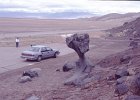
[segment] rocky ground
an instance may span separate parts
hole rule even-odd
[[[133,59],[138,56],[138,52],[139,50],[134,51],[130,49],[124,52],[121,51],[128,49],[128,45],[129,45],[128,41],[120,40],[115,40],[95,39],[91,39],[90,44],[94,44],[97,46],[92,48],[91,48],[89,52],[86,54],[96,66],[92,69],[91,78],[92,81],[84,85],[80,86],[66,86],[64,85],[64,81],[72,75],[73,71],[67,72],[63,72],[62,69],[63,65],[69,60],[70,61],[74,61],[78,59],[78,55],[74,53],[59,57],[59,58],[54,59],[50,59],[44,60],[37,64],[29,66],[15,70],[4,73],[0,75],[0,89],[1,87],[0,96],[1,100],[29,100],[27,99],[33,96],[33,97],[40,98],[40,100],[124,100],[124,97],[126,97],[126,94],[122,95],[123,96],[118,96],[118,94],[114,93],[116,86],[116,79],[108,79],[108,78],[113,77],[117,69],[124,67],[129,64],[129,66],[134,64]],[[21,83],[20,84],[19,79],[22,75],[23,71],[25,71],[32,68],[41,68],[41,72],[38,77],[32,78],[32,81]],[[127,54],[132,54],[132,56],[136,56],[132,59],[132,64],[122,62],[121,64],[120,59],[121,58],[122,58]],[[135,64],[137,60],[139,59],[135,60]],[[32,99],[35,100],[37,99]]]
[[[122,26],[111,28],[113,29],[106,30],[111,33],[112,36],[122,36],[120,37],[124,36],[130,38],[138,38],[140,35],[140,27],[139,29],[140,23],[140,17],[139,17],[135,19],[134,20],[129,22],[129,21],[124,23]]]
[[[65,22],[61,21],[56,21],[44,20],[38,21],[40,22],[34,20],[28,21],[23,25],[22,24],[25,20],[19,20],[15,19],[9,20],[5,22],[3,18],[2,23],[3,28],[1,28],[0,41],[1,39],[0,46],[4,47],[5,46],[14,46],[15,42],[15,37],[17,37],[17,33],[20,36],[21,46],[25,46],[30,45],[34,43],[36,44],[51,43],[63,43],[66,41],[61,36],[61,31],[59,35],[48,36],[48,34],[40,35],[40,33],[37,35],[27,35],[23,36],[18,32],[26,32],[28,26],[28,31],[36,29],[35,32],[39,32],[42,30],[44,30],[40,32],[47,32],[54,30],[58,33],[58,29],[60,31],[64,29],[78,31],[82,29],[87,29],[83,32],[88,32],[90,36],[90,45],[96,45],[89,50],[86,54],[89,58],[95,65],[90,75],[90,81],[86,84],[79,86],[72,86],[74,85],[68,86],[64,85],[65,80],[69,78],[75,72],[72,70],[68,72],[63,72],[62,68],[64,64],[68,61],[74,61],[78,59],[77,53],[72,53],[67,55],[61,56],[57,58],[44,60],[34,65],[27,66],[22,68],[10,71],[0,74],[0,100],[139,100],[140,87],[139,83],[139,70],[140,72],[139,65],[140,65],[139,60],[140,58],[139,53],[140,49],[139,47],[135,48],[128,47],[130,42],[129,40],[112,39],[94,38],[93,37],[99,37],[105,34],[100,30],[105,30],[114,27],[122,25],[124,21],[129,21],[123,19],[123,22],[119,20],[113,19],[105,21],[101,21],[95,22],[97,21],[78,19],[77,21],[73,20],[69,20]],[[26,82],[21,82],[20,79],[24,71],[27,71],[33,68],[37,68],[41,69],[38,77],[35,77]],[[16,33],[10,35],[8,32]],[[3,34],[3,32],[7,32],[9,34]],[[7,27],[3,26],[4,24],[8,25]],[[39,23],[42,25],[35,24],[33,23]],[[49,21],[53,24],[48,24]],[[43,26],[46,24],[47,28]],[[13,24],[9,25],[9,22]],[[125,23],[128,25],[130,23]],[[40,27],[38,30],[38,25]],[[63,34],[68,32],[63,32]],[[21,26],[17,26],[21,24]],[[56,29],[52,28],[56,27]]]

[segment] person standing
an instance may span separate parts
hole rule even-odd
[[[18,49],[19,45],[19,38],[17,36],[16,41],[16,46]]]

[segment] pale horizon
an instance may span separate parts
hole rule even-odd
[[[140,12],[140,2],[138,1],[103,1],[85,0],[80,0],[76,1],[72,0],[71,1],[67,0],[59,0],[55,1],[49,0],[27,0],[29,1],[21,0],[3,0],[5,1],[0,0],[0,17],[4,17],[21,18],[47,18],[51,19],[56,18],[57,19],[65,18],[67,19],[92,17],[97,16],[104,15],[112,13],[120,13],[118,14],[131,13]]]

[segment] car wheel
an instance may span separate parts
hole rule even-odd
[[[42,59],[42,57],[40,56],[38,56],[37,60],[39,63]]]
[[[29,59],[26,59],[26,61],[29,61]]]
[[[55,59],[57,57],[58,53],[59,52],[55,52],[54,57]]]
[[[57,55],[56,54],[55,52],[53,57],[56,58]]]

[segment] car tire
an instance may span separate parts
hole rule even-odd
[[[57,52],[55,52],[54,57],[55,59],[59,53]]]
[[[53,57],[56,58],[57,54],[55,52]]]
[[[29,59],[26,59],[26,61],[29,61]]]
[[[40,62],[42,60],[42,56],[38,56],[37,61]]]

